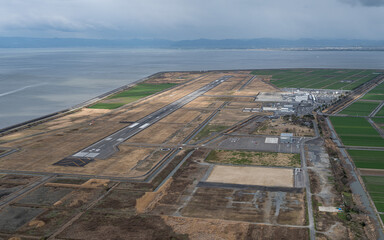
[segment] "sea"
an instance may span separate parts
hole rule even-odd
[[[96,48],[74,49],[48,49],[0,49],[0,129],[74,106],[108,91],[133,82],[160,71],[193,71],[239,69],[311,68],[384,69],[384,51],[295,51],[273,50],[202,50],[162,49],[104,49]]]

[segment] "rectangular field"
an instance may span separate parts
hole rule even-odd
[[[276,70],[256,70],[252,72],[252,74],[264,76],[270,76],[270,82],[280,88],[301,88],[324,89],[338,89],[351,90],[368,81],[378,76],[377,72],[372,70],[357,70],[335,69],[280,69]]]
[[[384,177],[380,176],[362,176],[363,179],[365,183],[367,189],[371,197],[374,202],[378,212],[384,212]]]
[[[383,106],[380,110],[375,116],[382,116],[380,117],[384,116],[384,108]]]
[[[293,170],[285,168],[278,168],[256,167],[247,167],[229,166],[225,166],[215,165],[211,173],[206,181],[209,182],[213,182],[233,184],[255,185],[268,186],[293,187]]]
[[[384,84],[381,84],[377,86],[368,93],[370,94],[384,94]]]
[[[361,168],[380,169],[384,169],[384,151],[376,151],[356,150],[348,150],[348,152],[352,158],[356,166],[356,167]]]
[[[265,152],[236,151],[220,150],[212,150],[206,159],[207,162],[214,163],[218,163],[240,165],[248,165],[271,166],[278,166],[297,167],[301,167],[300,154],[283,153]]]
[[[370,100],[384,100],[384,94],[376,94],[368,93],[361,98],[361,99]]]
[[[151,84],[145,83],[140,83],[129,89],[113,95],[102,101],[90,106],[89,108],[104,109],[114,109],[120,107],[124,105],[138,100],[156,93],[177,85],[178,84],[170,83]]]
[[[350,117],[338,117],[332,116],[330,118],[335,129],[337,133],[340,137],[344,145],[353,146],[365,146],[380,147],[384,147],[384,140],[377,132],[369,123],[366,119],[362,118]]]
[[[340,114],[343,114],[353,116],[369,116],[369,114],[380,104],[377,102],[370,102],[359,101],[355,102],[351,105],[347,107],[347,108],[340,112]]]

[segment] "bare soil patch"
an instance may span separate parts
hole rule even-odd
[[[262,123],[254,132],[253,134],[272,135],[279,135],[282,133],[288,132],[290,133],[294,133],[295,136],[299,136],[306,137],[314,136],[314,131],[313,129],[308,127],[295,124],[293,122],[287,121],[282,118],[278,118],[280,119],[267,120]]]
[[[188,203],[181,211],[182,216],[189,217],[242,221],[253,223],[266,223],[290,225],[305,225],[305,214],[304,193],[271,192],[258,190],[244,190],[217,188],[206,188],[202,187],[197,189]]]
[[[211,182],[229,183],[238,184],[252,185],[273,186],[289,187],[293,187],[293,170],[291,169],[278,168],[256,167],[247,167],[227,166],[223,166],[215,165],[211,173],[206,181]]]

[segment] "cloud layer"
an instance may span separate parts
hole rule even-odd
[[[76,0],[0,0],[0,36],[57,37],[67,37],[118,38],[159,38],[179,40],[184,39],[209,38],[219,39],[226,38],[259,38],[266,37],[295,39],[300,38],[337,38],[384,39],[384,23],[383,19],[384,5],[384,0],[288,0],[192,0]]]

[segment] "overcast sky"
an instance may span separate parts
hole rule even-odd
[[[295,39],[300,38],[315,38],[328,39],[339,38],[384,40],[384,0],[0,0],[0,36],[49,37],[71,37],[124,39],[137,38],[159,38],[176,40],[206,38],[216,39],[233,38],[261,38],[265,37]]]

